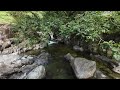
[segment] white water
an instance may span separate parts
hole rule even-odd
[[[48,45],[56,44],[58,42],[53,41],[49,41]]]

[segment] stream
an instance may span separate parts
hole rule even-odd
[[[69,62],[64,59],[64,55],[68,54],[66,53],[71,53],[71,55],[73,55],[75,57],[82,57],[86,58],[90,60],[92,60],[90,56],[88,56],[90,55],[86,53],[82,53],[74,51],[71,46],[69,46],[61,44],[54,44],[50,45],[47,47],[43,49],[51,55],[51,58],[49,58],[49,63],[50,64],[46,65],[46,75],[45,79],[77,79],[73,71],[72,67],[71,67]],[[97,61],[98,60],[94,60],[96,61],[97,69],[101,70],[100,71],[111,79],[120,79],[120,74],[118,74],[109,69],[109,68],[102,63]],[[29,55],[39,55],[41,51],[42,50],[36,50],[34,51],[30,51],[25,54]]]

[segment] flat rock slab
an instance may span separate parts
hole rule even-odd
[[[13,54],[0,55],[0,62],[4,62],[4,64],[9,64],[14,61],[18,60],[22,57],[16,54],[18,53],[11,53]]]

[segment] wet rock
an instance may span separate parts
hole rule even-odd
[[[115,66],[112,70],[117,73],[120,74],[120,66],[116,67]]]
[[[94,78],[95,77],[97,79],[109,79],[109,77],[104,74],[99,70],[96,70]]]
[[[110,59],[105,56],[96,55],[92,55],[92,57],[96,59],[97,60],[98,60],[108,67],[108,68],[117,73],[120,74],[120,62],[115,60]]]
[[[108,67],[112,69],[113,68],[119,66],[119,62],[116,61],[108,58],[109,57],[98,55],[92,55],[92,57],[101,62],[108,66]]]
[[[83,48],[76,45],[74,47],[73,45],[73,50],[83,52],[85,50]]]
[[[65,60],[69,60],[68,61],[75,59],[74,58],[69,52],[68,54],[64,56]]]
[[[32,56],[28,56],[27,59],[33,59],[33,57]]]
[[[38,66],[35,64],[28,64],[30,65],[25,65],[20,68],[22,72],[27,74],[32,70]]]
[[[45,67],[41,65],[37,67],[30,72],[26,77],[26,79],[43,79],[45,76],[46,72],[45,71]]]
[[[40,55],[35,58],[34,59],[35,63],[38,65],[46,65],[48,63],[49,55],[50,57],[49,53],[44,52],[43,51]]]

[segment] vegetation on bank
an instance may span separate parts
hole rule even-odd
[[[10,14],[7,12],[9,11],[0,11],[0,24],[9,24],[13,23],[14,19],[11,15],[10,17]]]
[[[76,38],[80,41],[84,41],[88,43],[88,45],[91,44],[96,44],[101,52],[105,52],[107,56],[107,51],[111,51],[111,56],[117,60],[120,60],[120,46],[119,42],[120,26],[120,12],[118,11],[11,11],[7,12],[0,12],[0,23],[6,22],[13,23],[14,21],[14,27],[13,32],[14,32],[16,37],[19,37],[19,41],[28,40],[31,44],[43,42],[48,42],[49,36],[49,35],[51,32],[58,36],[59,36],[67,40],[71,40],[71,38]],[[113,37],[117,35],[118,37],[115,38]],[[106,39],[105,38],[106,36],[110,37]]]

